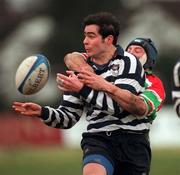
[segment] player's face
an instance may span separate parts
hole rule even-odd
[[[144,49],[140,46],[136,45],[132,45],[128,47],[127,52],[128,52],[135,56],[139,59],[140,58],[146,53]]]
[[[106,51],[107,43],[106,44],[106,39],[103,39],[101,35],[100,35],[98,31],[99,31],[99,27],[96,25],[87,25],[84,30],[84,38],[83,42],[86,52],[89,55],[87,56],[93,57],[97,57],[102,54]]]

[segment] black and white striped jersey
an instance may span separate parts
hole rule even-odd
[[[180,117],[180,60],[178,60],[178,61],[175,65],[173,70],[173,74],[174,86],[172,92],[172,96],[174,103],[174,109],[175,109],[178,116]]]
[[[85,111],[87,122],[88,120],[87,132],[92,132],[111,131],[119,129],[126,131],[140,132],[143,133],[148,131],[150,126],[149,118],[145,117],[140,117],[131,115],[130,113],[124,110],[106,93],[101,91],[97,91],[90,88],[91,87],[84,86],[78,94],[74,93],[67,93],[63,95],[63,100],[60,106],[56,109],[47,106],[43,107],[42,114],[42,118],[45,123],[50,126],[60,128],[69,128],[76,124],[79,120],[82,115],[83,111]],[[88,63],[93,67],[96,73],[115,85],[123,89],[126,89],[130,91],[135,94],[141,93],[144,89],[145,78],[144,71],[139,61],[132,55],[126,52],[119,46],[117,46],[116,56],[111,59],[107,64],[103,65],[97,65],[90,59],[88,59]]]

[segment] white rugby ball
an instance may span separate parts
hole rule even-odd
[[[44,87],[48,79],[50,71],[50,65],[48,60],[45,55],[38,54],[33,56],[28,57],[22,61],[22,62],[19,66],[16,72],[15,80],[16,86],[19,92],[25,95],[31,95],[36,93]]]

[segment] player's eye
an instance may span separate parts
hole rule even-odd
[[[136,49],[135,47],[135,52],[138,53],[144,52],[143,51],[143,49],[138,47]]]

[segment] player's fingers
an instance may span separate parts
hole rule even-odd
[[[78,76],[79,79],[90,80],[92,77],[88,75],[83,73],[79,73]]]
[[[57,77],[56,80],[57,84],[61,85],[62,84],[64,80],[61,79]]]
[[[58,72],[57,76],[57,80],[62,81],[62,80],[67,81],[69,81],[69,77],[62,74],[59,74]]]
[[[66,73],[71,76],[75,75],[74,72],[74,71],[67,70]]]
[[[31,116],[36,116],[36,114],[32,112],[27,111],[29,112],[26,111],[22,111],[21,114],[23,115],[33,117]]]
[[[14,110],[18,110],[19,108],[19,110],[24,108],[21,106],[16,105],[12,105],[12,107]]]
[[[21,102],[13,102],[13,106],[22,106],[23,103]]]
[[[69,91],[67,89],[59,85],[58,84],[58,89],[61,89],[59,90],[66,92],[64,91]]]
[[[81,83],[85,84],[85,80],[83,79],[79,79]]]
[[[63,86],[64,86],[64,82],[67,80],[63,80],[65,79],[58,77],[60,76],[57,76],[56,81],[58,85]]]
[[[69,78],[67,76],[60,73],[57,73],[57,77],[63,79]]]
[[[83,69],[79,72],[85,75],[91,76],[95,74],[94,73],[90,71],[85,70],[87,69]]]
[[[20,107],[14,107],[14,110],[19,113],[24,112],[26,110],[24,108]]]
[[[21,105],[23,106],[21,107],[26,108],[33,107],[35,105],[32,103],[25,103]]]

